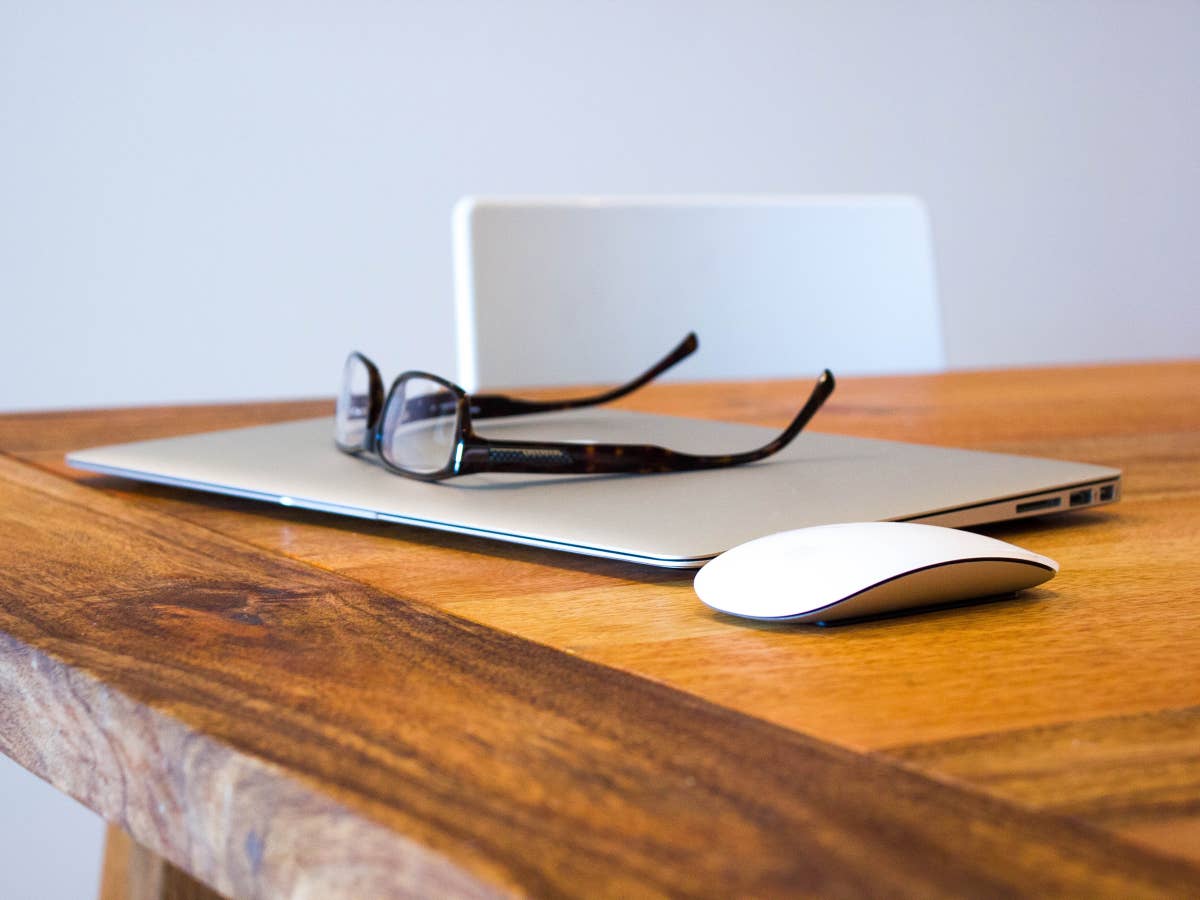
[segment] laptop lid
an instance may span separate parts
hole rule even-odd
[[[717,554],[755,537],[793,528],[849,521],[906,520],[961,527],[1109,503],[1120,497],[1120,470],[1095,465],[806,432],[778,455],[752,464],[722,469],[652,475],[551,476],[490,473],[428,484],[393,474],[372,461],[338,452],[332,441],[332,420],[324,418],[80,450],[67,456],[70,465],[102,473],[339,514],[474,535],[528,545],[671,568],[697,568]],[[761,445],[776,432],[760,427],[604,409],[585,410],[489,421],[483,435],[514,439],[653,443],[696,453],[721,453]]]

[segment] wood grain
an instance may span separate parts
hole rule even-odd
[[[960,739],[889,748],[888,755],[1012,799],[1025,805],[1105,826],[1128,837],[1200,861],[1200,706],[1143,714],[1078,721]]]
[[[224,746],[230,736],[208,724],[282,706],[353,725],[376,748],[405,733],[406,714],[379,679],[409,675],[378,647],[392,641],[412,652],[410,609],[480,636],[524,662],[527,647],[549,654],[536,673],[557,709],[560,681],[571,726],[553,745],[571,749],[622,708],[604,704],[582,723],[571,702],[591,708],[620,684],[621,703],[637,705],[650,678],[664,709],[705,709],[708,732],[684,731],[736,757],[747,749],[718,735],[729,727],[780,754],[798,736],[812,735],[846,750],[808,742],[806,751],[833,753],[884,809],[861,807],[864,818],[912,815],[946,791],[1075,835],[1086,843],[1102,839],[1115,861],[1135,843],[1180,860],[1199,859],[1197,725],[1200,575],[1196,554],[1200,494],[1200,363],[1161,365],[956,374],[924,378],[845,380],[818,422],[823,430],[1072,458],[1125,468],[1127,494],[1118,506],[986,529],[1060,560],[1064,571],[1043,589],[1009,601],[834,630],[747,626],[705,610],[681,575],[395,526],[383,526],[86,475],[62,467],[61,452],[92,443],[194,430],[189,414],[132,410],[64,417],[0,416],[0,448],[91,490],[19,468],[5,471],[11,484],[50,496],[111,517],[112,546],[92,536],[66,546],[99,548],[70,583],[87,585],[63,620],[93,615],[108,640],[127,639],[133,661],[150,639],[179,658],[162,664],[225,684],[240,706],[223,712],[224,696],[200,703],[133,694],[135,709],[151,708]],[[522,862],[490,867],[497,850],[438,843],[437,828],[397,816],[393,794],[371,806],[368,789],[346,789],[336,769],[274,757],[253,741],[237,747],[237,759],[266,760],[302,782],[317,768],[315,795],[336,805],[335,819],[381,823],[383,834],[411,837],[400,857],[468,876],[471,889],[579,892],[578,871],[548,849],[542,859],[558,880],[526,881]],[[666,884],[633,876],[621,884],[601,880],[597,891],[759,891],[801,886],[853,893],[889,884],[905,892],[1010,886],[1053,890],[1022,869],[1002,883],[974,858],[972,872],[927,885],[905,873],[826,884],[821,873],[785,864],[760,836],[729,846],[775,870],[777,880],[733,881],[695,861],[693,844],[655,846],[652,865],[695,867],[695,880]],[[637,769],[645,791],[680,752],[710,790],[779,794],[767,818],[809,835],[814,809],[841,822],[832,833],[812,830],[809,851],[829,853],[824,840],[852,842],[857,852],[887,838],[879,831],[776,781],[724,783],[709,759],[691,756],[658,729],[635,734],[660,748]],[[626,406],[771,424],[791,417],[802,382],[743,386],[671,384],[649,388]],[[261,588],[316,572],[339,586],[288,588],[269,628],[271,636],[318,632],[358,662],[303,651],[288,638],[255,669],[261,647],[234,626],[246,609],[261,617]],[[9,565],[43,554],[23,585],[51,576],[40,610],[72,589],[53,578],[75,558],[45,558],[45,540],[35,534]],[[314,404],[206,409],[206,428],[311,414]],[[454,667],[478,668],[465,652],[423,667],[485,698],[497,689],[490,679],[464,680]],[[523,721],[537,735],[548,726],[510,697],[475,714]],[[166,541],[136,578],[120,560],[148,552],[124,533],[136,519],[135,533]],[[601,807],[638,823],[679,816],[674,806],[614,807],[607,797]],[[894,779],[912,777],[934,792],[908,809],[889,792]],[[771,829],[762,818],[721,807],[743,836]],[[1100,881],[1090,889],[1155,891],[1162,883]],[[196,554],[179,551],[177,533],[215,570],[178,573]],[[119,622],[135,597],[148,599],[156,614]],[[238,585],[204,601],[194,588],[213,579]],[[572,772],[552,769],[548,792],[570,791]],[[564,824],[559,811],[545,824],[547,845],[564,838]],[[505,753],[537,769],[545,759],[505,744]],[[423,682],[412,702],[449,703]],[[517,781],[488,770],[473,774],[484,785]],[[580,665],[594,680],[578,682],[558,665]],[[312,743],[338,746],[323,720]],[[1195,889],[1196,870],[1185,865],[1172,872]],[[632,783],[614,775],[609,787],[624,799]],[[803,778],[831,776],[789,759]],[[309,665],[332,677],[332,700]],[[1024,842],[1013,832],[1007,852],[1020,856]],[[99,676],[104,684],[125,669],[114,663]],[[256,648],[221,656],[216,644]],[[1088,755],[1103,736],[1104,764]],[[962,819],[931,828],[978,828]],[[572,806],[566,821],[590,821]],[[226,570],[229,553],[247,569]],[[1079,876],[1072,863],[1046,862]],[[40,621],[26,639],[47,635]],[[362,725],[363,706],[379,706]]]
[[[1057,580],[1017,601],[828,631],[740,623],[701,607],[683,575],[393,526],[380,526],[102,479],[88,482],[167,504],[172,513],[262,547],[344,573],[387,592],[407,592],[462,616],[661,681],[780,724],[860,749],[1028,727],[1079,715],[1112,716],[1200,703],[1200,682],[1190,661],[1200,657],[1200,629],[1190,626],[1200,614],[1200,559],[1193,551],[1200,498],[1200,364],[1180,364],[846,381],[822,414],[821,426],[890,438],[955,437],[960,444],[1078,459],[1122,467],[1128,476],[1125,499],[1119,506],[982,530],[1058,559],[1064,568]],[[755,420],[800,384],[772,383],[749,389],[670,384],[649,389],[636,402],[699,415],[721,414]],[[1164,430],[1132,434],[1125,411],[1132,408],[1144,428],[1150,406]],[[1153,554],[1156,568],[1144,573],[1142,560]]]
[[[764,895],[805,890],[838,896],[879,891],[925,895],[1006,892],[1169,893],[1197,885],[1200,869],[1144,852],[1087,828],[962,791],[682,694],[278,557],[69,484],[0,464],[4,581],[0,612],[0,705],[5,713],[4,751],[125,828],[138,841],[230,896],[382,896],[413,893],[657,894]]]

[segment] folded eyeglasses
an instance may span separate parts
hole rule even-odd
[[[836,380],[828,369],[823,371],[799,413],[776,438],[756,449],[723,455],[696,455],[653,445],[531,441],[483,438],[474,432],[473,420],[557,411],[604,404],[632,393],[697,350],[697,335],[691,333],[673,350],[643,374],[621,386],[591,396],[556,400],[529,400],[495,394],[471,394],[450,381],[427,372],[407,371],[395,379],[385,397],[379,369],[363,355],[353,351],[346,360],[335,416],[335,442],[340,449],[351,454],[376,454],[389,470],[408,477],[432,482],[478,472],[512,472],[558,474],[587,473],[653,473],[693,470],[739,465],[766,458],[782,450],[800,433],[834,390]]]

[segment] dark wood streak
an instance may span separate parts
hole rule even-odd
[[[1200,869],[1145,852],[1086,826],[1027,811],[818,741],[661,686],[247,546],[7,461],[0,461],[0,559],[5,573],[0,590],[0,707],[4,712],[3,751],[128,830],[134,838],[224,892],[237,896],[481,894],[495,890],[543,895],[777,895],[782,893],[963,895],[1062,892],[1116,895],[1184,892],[1200,885]]]
[[[896,746],[882,752],[925,770],[935,769],[947,776],[1036,808],[1096,823],[1138,840],[1172,828],[1178,837],[1178,850],[1200,861],[1196,839],[1200,832],[1200,706],[1131,715],[1113,716],[942,741]]]
[[[493,892],[428,849],[415,847],[404,836],[351,814],[345,807],[278,770],[264,759],[251,757],[178,721],[182,712],[203,716],[203,704],[170,702],[162,712],[104,684],[101,680],[7,637],[0,637],[0,704],[6,724],[0,750],[136,837],[138,841],[227,895],[238,897],[290,896],[405,896],[424,890],[451,895],[484,896]]]

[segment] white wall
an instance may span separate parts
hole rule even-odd
[[[332,393],[344,351],[359,346],[387,367],[453,368],[448,211],[463,193],[913,192],[925,197],[933,218],[950,362],[958,367],[1195,355],[1200,344],[1200,163],[1200,3],[1180,2],[851,2],[381,3],[107,3],[0,0],[0,409]],[[0,843],[0,871],[45,862]],[[9,774],[0,765],[0,796],[10,796]],[[27,814],[3,803],[0,817]]]
[[[1200,256],[1193,248],[1200,225],[1200,4],[1184,2],[828,3],[294,3],[138,4],[0,0],[0,409],[331,393],[344,350],[358,345],[388,367],[453,368],[448,210],[462,193],[913,192],[925,197],[932,212],[951,365],[968,366],[1181,356],[1200,346]]]
[[[7,900],[78,900],[96,897],[99,887],[104,828],[95,814],[0,754],[0,898]]]

